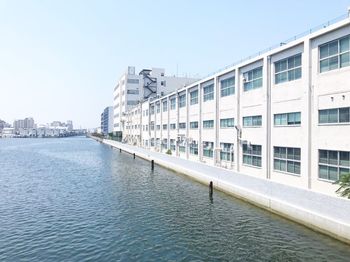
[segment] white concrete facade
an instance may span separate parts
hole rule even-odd
[[[350,18],[341,21],[224,70],[159,98],[149,99],[128,112],[133,114],[126,126],[128,131],[124,141],[156,151],[165,152],[171,150],[172,154],[178,157],[230,169],[237,172],[301,188],[332,195],[338,187],[332,184],[340,175],[350,171],[350,141],[348,137],[350,126]]]
[[[162,96],[197,80],[195,79],[183,77],[169,76],[165,76],[165,70],[160,68],[144,69],[138,74],[136,74],[135,67],[129,66],[127,70],[120,78],[113,91],[114,102],[113,106],[114,110],[114,131],[120,131],[125,132],[125,122],[127,117],[125,113],[139,103],[150,97],[157,97]]]

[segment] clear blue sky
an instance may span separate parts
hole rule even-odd
[[[239,1],[220,0],[212,1],[188,0],[166,1],[155,0],[151,1],[63,0],[58,1],[0,0],[0,118],[11,123],[14,119],[32,116],[39,123],[72,119],[76,127],[98,127],[102,110],[113,102],[113,89],[119,77],[129,65],[135,65],[137,70],[152,67],[164,67],[168,74],[176,74],[177,70],[179,75],[204,76],[244,57],[282,41],[331,19],[346,13],[350,0],[264,1],[259,0]]]

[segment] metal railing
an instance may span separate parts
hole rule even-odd
[[[249,60],[255,57],[257,57],[263,54],[281,46],[289,43],[296,40],[311,34],[319,30],[327,27],[343,20],[347,18],[349,18],[349,13],[347,13],[340,16],[321,24],[288,39],[279,43],[259,51],[253,54],[239,60],[233,63],[213,72],[209,74],[202,78],[203,79],[214,75],[231,67]]]

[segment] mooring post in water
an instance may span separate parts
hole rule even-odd
[[[209,195],[212,196],[213,194],[213,183],[214,182],[210,181],[209,186]]]
[[[154,170],[154,160],[151,160],[151,169]]]
[[[120,154],[122,151],[120,147],[120,149]]]
[[[136,156],[134,152],[133,154],[133,158],[134,160]]]

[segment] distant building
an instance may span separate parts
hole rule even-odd
[[[19,131],[21,129],[31,129],[35,127],[35,123],[33,118],[32,117],[28,117],[28,118],[16,120],[14,121],[13,126],[15,131]]]
[[[5,138],[9,138],[14,137],[15,133],[15,132],[14,128],[6,127],[4,128],[3,128],[1,133],[1,137]]]
[[[5,121],[0,119],[0,130],[2,130],[4,128],[10,127],[10,125],[6,122]]]
[[[61,127],[65,124],[60,121],[54,121],[49,125],[52,127]]]
[[[73,131],[73,124],[72,120],[67,120],[66,124],[68,132],[69,131]]]
[[[101,133],[106,135],[107,134],[113,132],[113,107],[111,106],[105,108],[101,115]]]
[[[124,119],[125,112],[136,105],[141,101],[143,101],[153,97],[161,96],[180,88],[195,81],[197,79],[171,76],[165,76],[165,70],[160,68],[144,69],[138,74],[135,73],[135,67],[129,66],[127,70],[120,78],[114,90],[113,96],[114,98],[114,131],[123,131],[125,123],[125,117]]]
[[[31,117],[27,118],[25,118],[24,121],[24,128],[29,129],[31,129],[35,127],[34,119]]]

